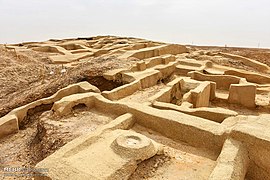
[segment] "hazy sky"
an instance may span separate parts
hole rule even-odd
[[[0,43],[9,43],[33,41],[43,41],[52,38],[86,37],[98,35],[112,35],[138,37],[160,41],[186,44],[207,45],[215,45],[242,46],[257,47],[259,42],[261,47],[270,47],[270,0],[106,0],[0,0]]]

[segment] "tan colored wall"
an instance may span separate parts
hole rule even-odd
[[[225,57],[233,59],[242,61],[245,65],[252,67],[257,70],[265,72],[269,72],[269,67],[267,65],[260,62],[256,61],[252,59],[241,56],[231,54],[227,53],[223,53],[221,52],[218,54],[220,54]]]
[[[268,113],[260,116],[247,116],[236,125],[233,128],[229,136],[234,139],[243,142],[246,146],[249,152],[250,164],[248,168],[247,177],[248,179],[257,180],[266,179],[270,179],[270,137],[269,128],[270,126],[269,121],[270,117]]]
[[[211,174],[209,178],[209,180],[241,180],[245,179],[245,176],[247,171],[249,160],[248,153],[246,147],[240,142],[236,141],[232,139],[227,139],[224,144],[220,155],[217,160],[217,164],[215,168]]]
[[[122,115],[126,113],[130,113],[137,123],[160,133],[163,135],[176,141],[183,141],[190,145],[197,147],[210,149],[217,153],[223,148],[219,157],[215,168],[212,173],[210,178],[215,179],[242,179],[244,178],[248,167],[248,172],[247,176],[252,179],[267,179],[270,173],[267,172],[270,166],[270,135],[267,130],[269,127],[269,115],[260,116],[259,118],[254,116],[249,117],[249,119],[245,119],[230,129],[226,129],[226,126],[200,118],[177,112],[168,110],[161,111],[157,109],[137,103],[122,103],[109,101],[99,94],[89,93],[92,94],[89,98],[94,100],[94,105],[99,111],[106,112],[113,112]],[[74,95],[72,95],[75,99],[76,103],[80,103],[79,98]],[[234,138],[226,141],[224,145],[223,144],[227,137]],[[248,166],[248,157],[250,157],[251,164]],[[80,147],[84,147],[88,144],[81,144]],[[82,99],[81,103],[89,100]],[[61,99],[62,103],[64,100],[70,98]],[[74,153],[75,149],[69,152]],[[256,161],[256,166],[252,163]],[[246,154],[248,149],[249,156]]]
[[[147,68],[149,68],[159,65],[163,63],[163,59],[159,56],[158,57],[154,57],[146,60],[146,64]]]
[[[185,76],[187,76],[189,72],[198,71],[199,71],[203,70],[199,67],[189,66],[177,65],[176,67],[175,74]]]
[[[171,62],[174,62],[176,59],[175,55],[170,54],[166,54],[161,56],[163,61],[162,62],[163,64],[167,64]]]
[[[154,86],[155,85],[159,82],[158,81],[166,77],[162,77],[162,76],[161,72],[157,71],[158,72],[154,72],[140,79],[141,84],[141,88],[143,89]]]
[[[270,84],[270,76],[267,76],[251,72],[244,71],[240,70],[228,70],[224,72],[224,74],[228,75],[239,76],[237,77],[247,78],[245,79],[249,82],[251,82],[259,84]]]
[[[214,82],[210,82],[210,88],[211,86],[210,91],[210,100],[211,100],[215,99],[216,95],[216,83]]]
[[[166,78],[174,74],[176,67],[175,65],[177,64],[175,62],[171,62],[169,63],[168,64],[155,67],[154,69],[160,71],[162,75],[162,78]]]
[[[205,82],[203,83],[193,90],[191,90],[191,101],[193,102],[191,102],[194,106],[195,108],[202,107],[207,107],[209,106],[210,94],[211,87],[209,82]]]
[[[157,70],[148,70],[144,71],[140,71],[132,73],[131,72],[125,73],[122,74],[123,78],[121,78],[126,80],[124,81],[131,81],[135,79],[137,79],[136,80],[128,84],[121,86],[110,91],[103,91],[102,94],[105,97],[111,100],[117,100],[125,97],[132,94],[137,91],[143,89],[150,87],[151,87],[157,84],[159,80],[160,80],[163,78],[161,72]],[[169,70],[171,67],[168,66]],[[165,69],[166,71],[166,66]]]
[[[189,73],[192,79],[198,80],[201,81],[212,81],[216,83],[216,88],[218,89],[229,90],[231,84],[239,84],[240,80],[240,78],[235,76],[227,75],[209,75],[203,74],[199,72],[192,72],[190,73]]]
[[[10,134],[15,133],[19,131],[19,127],[18,120],[17,116],[13,115],[9,115],[11,116],[5,116],[0,119],[0,139]]]
[[[67,114],[71,112],[73,107],[79,104],[83,104],[90,108],[94,107],[95,95],[95,93],[85,93],[81,94],[75,94],[68,96],[65,97],[60,100],[55,102],[52,108],[52,111],[56,114],[60,116],[66,115]]]
[[[202,82],[198,81],[192,79],[184,78],[181,82],[180,80],[181,86],[181,88],[183,92],[187,92],[193,89],[194,89],[200,85],[201,83]]]
[[[180,75],[187,76],[189,72],[196,71],[204,71],[202,70],[206,67],[203,65],[207,62],[196,61],[198,60],[192,59],[178,59],[179,66],[178,64],[176,67],[176,69],[175,74]]]
[[[146,70],[146,65],[144,61],[141,61],[136,64],[137,68],[137,70],[142,71]]]
[[[63,55],[68,54],[70,55],[71,53],[64,48],[59,46],[42,46],[38,47],[35,47],[31,49],[35,51],[45,52],[49,52],[58,53]]]
[[[185,105],[182,105],[180,106],[169,103],[158,102],[154,102],[153,105],[153,107],[160,109],[173,110],[187,114],[194,116],[200,117],[206,119],[212,120],[212,121],[220,123],[224,121],[223,120],[229,117],[235,116],[239,113],[237,113],[233,111],[221,108],[204,108],[206,107],[199,108],[195,108],[185,107]]]
[[[105,97],[111,100],[117,100],[125,97],[130,95],[134,93],[140,89],[141,89],[141,84],[139,80],[138,80],[136,81],[135,81],[131,83],[124,85],[121,86],[110,91],[104,91],[103,90],[102,95]]]
[[[130,51],[122,55],[120,58],[125,58],[134,57],[140,59],[145,59],[153,57],[167,54],[171,54],[174,55],[183,53],[187,52],[187,50],[185,46],[175,44],[171,44],[167,45],[168,44],[164,45],[163,45],[152,47],[142,49],[133,51]]]
[[[222,146],[224,139],[223,133],[224,131],[223,126],[221,126],[217,123],[197,117],[192,116],[178,112],[169,110],[165,110],[161,111],[152,107],[142,106],[139,104],[128,104],[129,108],[129,112],[133,114],[136,119],[137,123],[141,125],[156,131],[167,137],[172,139],[186,142],[190,145],[197,147],[202,147],[210,149],[215,152],[219,152]]]
[[[211,149],[215,152],[219,152],[223,144],[224,138],[224,127],[217,123],[200,118],[177,112],[169,110],[160,111],[160,110],[144,105],[137,103],[124,103],[114,102],[110,101],[99,94],[94,95],[88,98],[95,98],[94,107],[103,112],[112,112],[117,115],[121,115],[127,113],[131,113],[139,124],[146,127],[161,133],[163,135],[172,139],[186,142],[191,145],[197,147],[202,147]],[[80,103],[79,98],[75,103]],[[67,104],[64,106],[72,107]],[[85,97],[82,102],[86,101]],[[71,101],[69,102],[74,105]],[[207,139],[207,141],[204,140]]]
[[[94,86],[93,86],[87,82],[81,82],[79,83],[70,85],[58,91],[53,95],[47,98],[44,98],[33,102],[21,107],[15,109],[0,119],[0,130],[3,129],[7,129],[2,131],[1,130],[0,137],[1,138],[12,133],[18,132],[19,128],[18,124],[20,124],[22,120],[26,117],[29,110],[41,105],[51,104],[59,100],[64,97],[72,94],[88,92],[100,92],[99,89]]]
[[[167,87],[161,90],[153,96],[148,99],[148,101],[153,102],[155,101],[164,102],[170,103],[172,99],[172,87]]]
[[[170,45],[165,45],[159,49],[158,48],[159,52],[159,56],[160,55],[170,54],[175,55],[188,52],[185,46],[176,44],[168,44]]]
[[[122,69],[113,69],[115,70],[111,70],[107,72],[103,73],[103,77],[108,80],[113,81],[122,81],[122,73],[124,72],[128,72],[128,70]]]
[[[205,62],[198,61],[194,59],[182,59],[178,60],[180,65],[190,66],[194,67],[198,67],[197,68],[202,66],[204,63]]]
[[[142,60],[142,61],[139,62],[129,70],[134,71],[140,71],[151,68],[156,66],[164,64],[163,65],[169,64],[170,62],[174,62],[176,58],[175,57],[175,56],[170,54],[166,54],[164,55],[163,55]]]
[[[181,83],[184,80],[180,78],[178,78],[167,84],[168,87],[165,88],[161,90],[157,93],[148,99],[148,102],[149,100],[152,104],[155,101],[161,102],[165,102],[169,103],[174,99],[172,98],[181,99],[182,97],[182,95],[181,88],[182,90]]]
[[[231,103],[240,104],[246,107],[253,108],[257,105],[255,103],[256,91],[256,87],[255,85],[247,84],[232,84],[230,88],[229,93],[228,102]]]
[[[121,179],[124,175],[128,177],[137,168],[136,160],[133,159],[134,157],[127,159],[124,157],[114,155],[114,151],[110,146],[113,140],[121,135],[128,133],[130,131],[123,131],[132,127],[135,121],[132,115],[127,113],[123,115],[116,118],[116,119],[92,132],[86,134],[79,137],[68,143],[60,149],[48,157],[37,164],[35,168],[42,168],[51,169],[47,172],[46,172],[40,176],[35,176],[36,180],[52,179]],[[149,152],[152,152],[155,156],[157,149],[156,147],[154,153],[151,148],[146,152],[141,149],[142,154],[139,153],[135,154],[135,158],[139,156],[139,157],[149,155]],[[92,164],[81,163],[81,157],[77,156],[82,156],[87,161],[86,157],[94,161],[98,164]],[[105,158],[100,159],[105,152],[107,159]],[[86,169],[90,169],[82,172],[81,169]],[[138,135],[138,137],[144,138],[144,136]],[[96,149],[95,153],[93,153],[92,149]],[[126,166],[119,166],[124,163]],[[105,144],[105,146],[100,146],[100,144]],[[90,145],[91,149],[87,149]],[[72,161],[72,166],[69,162]],[[134,133],[130,135],[137,135]],[[100,164],[104,165],[102,168]],[[111,164],[115,165],[113,168]],[[102,175],[99,174],[103,171]],[[100,151],[101,148],[104,151]],[[132,155],[135,153],[129,153]],[[108,166],[109,163],[111,166]],[[96,155],[99,154],[100,156]]]

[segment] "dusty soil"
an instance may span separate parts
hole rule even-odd
[[[28,50],[17,52],[19,59],[16,55],[13,50],[6,50],[0,46],[0,118],[13,109],[42,98],[50,96],[60,89],[67,86],[67,85],[86,80],[95,85],[102,90],[110,90],[120,85],[106,81],[102,76],[103,73],[108,70],[117,68],[128,67],[135,62],[127,61],[124,62],[112,56],[105,58],[100,57],[94,58],[87,58],[83,61],[79,62],[72,66],[64,66],[57,64],[51,64],[46,53],[39,53]],[[66,69],[66,73],[61,73],[62,68]]]
[[[160,83],[156,85],[155,86],[138,91],[131,95],[121,99],[121,100],[118,101],[123,102],[131,102],[142,103],[147,102],[148,98],[149,98],[157,93],[163,88],[165,87],[165,84],[161,83]]]
[[[116,116],[109,114],[103,114],[99,112],[94,109],[89,109],[84,106],[79,105],[74,108],[71,114],[63,117],[55,117],[51,111],[47,111],[38,113],[29,117],[30,119],[28,124],[21,130],[17,134],[11,135],[4,139],[0,140],[0,169],[6,167],[22,167],[33,168],[39,162],[63,146],[67,143],[80,136],[89,132],[93,131],[100,126],[108,123],[113,120]],[[20,179],[31,179],[24,176]],[[9,177],[9,179],[13,179],[13,177]]]
[[[42,98],[47,97],[53,94],[58,90],[70,84],[86,80],[100,88],[102,90],[112,89],[120,85],[107,82],[102,78],[102,74],[109,69],[124,68],[129,67],[136,62],[136,59],[131,59],[123,61],[112,55],[100,57],[92,57],[86,58],[80,61],[63,66],[60,64],[53,64],[48,57],[56,53],[37,52],[30,49],[24,49],[16,52],[13,50],[5,49],[4,45],[0,45],[0,118],[13,109]],[[226,58],[217,58],[205,55],[200,53],[201,50],[212,52],[226,52],[243,56],[257,60],[266,64],[270,65],[270,49],[262,49],[222,47],[211,47],[189,46],[190,57],[199,60],[209,60],[210,57],[216,63],[228,66],[240,68],[252,71],[257,71],[242,64],[241,62]],[[130,38],[129,41],[143,41],[139,39]],[[62,68],[66,69],[66,73],[61,73]],[[125,38],[117,38],[123,43]]]
[[[130,180],[145,179],[153,180],[158,179],[168,179],[172,180],[187,179],[207,179],[215,166],[215,161],[218,155],[208,150],[191,147],[182,142],[177,142],[163,136],[158,133],[138,125],[135,125],[132,129],[150,138],[164,146],[164,153],[161,155],[157,155],[139,164],[136,170],[130,178]]]
[[[21,50],[17,52],[5,49],[3,45],[0,45],[0,118],[13,109],[42,98],[50,96],[60,89],[76,82],[87,81],[96,86],[101,90],[110,90],[122,85],[121,83],[113,82],[105,80],[101,75],[107,70],[119,68],[127,68],[134,64],[137,60],[131,59],[123,61],[112,55],[97,57],[89,57],[67,65],[53,64],[49,58],[53,53],[36,52],[29,49]],[[57,150],[68,142],[79,136],[95,130],[96,128],[109,122],[115,118],[114,116],[101,114],[94,109],[90,110],[82,106],[77,106],[72,113],[64,117],[54,117],[50,110],[50,105],[47,107],[42,107],[30,113],[24,124],[20,124],[20,130],[17,134],[11,135],[4,139],[0,140],[0,169],[7,166],[20,167],[31,167]],[[176,142],[162,136],[148,129],[136,126],[133,130],[145,135],[159,143],[164,145],[164,154],[155,156],[141,163],[134,174],[130,178],[131,180],[140,179],[178,179],[183,176],[183,179],[206,179],[213,168],[218,155],[203,149],[197,149],[189,146],[182,142]],[[194,46],[189,48],[191,52],[186,56],[199,60],[211,60],[219,64],[243,69],[256,72],[257,70],[249,67],[238,61],[227,58],[210,56],[205,52],[226,52],[254,59],[270,66],[270,49],[260,49],[212,47],[202,47]],[[163,88],[165,84],[161,83],[156,86],[139,91],[125,98],[119,101],[125,101],[142,103]],[[210,107],[221,107],[237,111],[239,114],[248,115],[258,115],[262,113],[270,113],[264,109],[249,110],[236,105],[230,105],[220,102],[212,102]],[[264,103],[265,99],[270,100],[269,94],[263,94],[256,97],[257,102]],[[64,68],[66,71],[61,73]]]
[[[189,58],[193,58],[197,60],[210,60],[215,63],[218,64],[222,65],[236,68],[250,71],[254,72],[258,72],[258,70],[251,67],[245,65],[240,61],[228,58],[223,57],[218,55],[213,56],[210,54],[214,54],[219,52],[223,52],[238,55],[252,59],[266,64],[269,66],[270,64],[270,49],[264,49],[248,48],[222,47],[201,46],[191,46],[189,47],[190,53],[188,56]],[[259,72],[260,74],[264,74],[265,73]]]
[[[224,50],[224,52],[228,52],[227,51],[232,54],[238,55],[250,58],[258,61],[268,65],[269,67],[270,65],[270,50],[268,49],[251,48],[250,49],[242,48],[228,48],[228,50]]]
[[[270,66],[270,49],[256,48],[247,48],[229,47],[224,47],[206,46],[190,46],[194,49],[199,50],[205,50],[213,52],[224,52],[242,56],[253,59],[266,64],[269,66]]]
[[[262,114],[268,114],[270,113],[269,108],[255,107],[257,108],[253,109],[246,108],[236,104],[229,104],[224,102],[216,101],[211,101],[209,107],[213,107],[214,108],[219,107],[230,110],[237,112],[240,115],[249,115],[258,116]]]

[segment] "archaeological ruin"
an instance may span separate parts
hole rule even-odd
[[[34,179],[69,179],[92,180],[101,179],[112,180],[163,179],[176,180],[183,179],[238,180],[253,180],[270,179],[270,74],[270,67],[266,64],[253,59],[218,50],[207,50],[189,46],[156,42],[133,38],[125,38],[110,36],[100,36],[96,37],[60,40],[51,40],[40,43],[32,42],[28,43],[7,45],[2,49],[7,53],[12,53],[22,59],[24,54],[31,52],[43,57],[39,60],[68,71],[59,71],[59,77],[67,76],[71,69],[87,61],[97,60],[93,67],[100,61],[104,67],[117,61],[119,67],[108,68],[94,81],[86,77],[65,87],[57,89],[54,93],[25,103],[6,112],[0,119],[0,149],[2,149],[0,162],[2,167],[14,167],[30,165],[32,168],[45,169],[45,172],[35,172]],[[58,71],[45,68],[42,73],[51,77]],[[22,147],[19,151],[13,152],[12,147],[16,147],[20,139],[24,139]],[[101,80],[106,83],[100,85]],[[19,153],[23,154],[18,158]]]

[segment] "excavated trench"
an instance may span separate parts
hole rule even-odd
[[[174,141],[163,136],[156,132],[136,124],[132,129],[136,132],[144,135],[158,143],[162,144],[164,149],[162,154],[158,154],[138,164],[138,167],[134,173],[130,176],[129,180],[146,179],[179,179],[179,177],[184,177],[187,179],[207,179],[214,168],[216,163],[216,160],[219,154],[210,150],[202,149],[189,146],[185,142]]]
[[[28,92],[22,93],[19,95],[23,97],[18,97],[16,98],[21,99],[20,101],[16,101],[16,103],[14,103],[8,102],[11,104],[3,104],[3,107],[0,107],[0,117],[2,117],[7,114],[14,109],[25,105],[31,102],[35,101],[39,99],[46,98],[53,95],[55,93],[60,89],[72,84],[78,83],[83,81],[87,81],[91,84],[95,86],[102,91],[107,90],[111,90],[120,86],[124,84],[123,83],[118,81],[112,81],[106,80],[103,76],[99,75],[95,76],[91,76],[83,75],[84,76],[78,75],[80,76],[65,78],[62,80],[60,79],[54,82],[50,82],[50,84],[41,89],[39,89],[36,91],[32,90],[30,95]]]
[[[123,85],[123,83],[118,81],[110,81],[106,79],[102,76],[95,76],[93,77],[85,77],[79,80],[78,82],[81,82],[86,81],[95,86],[101,91],[109,91],[115,88],[119,87]],[[28,110],[27,115],[19,124],[19,129],[23,130],[24,129],[25,129],[30,125],[36,120],[36,115],[40,116],[43,112],[48,111],[52,108],[53,104],[54,103],[49,103],[51,104],[43,104],[36,107]]]
[[[56,117],[51,110],[53,103],[49,104],[43,104],[28,110],[26,117],[19,123],[19,132],[15,134],[10,135],[7,137],[0,140],[0,152],[2,155],[0,158],[0,163],[2,166],[21,167],[34,167],[39,162],[50,155],[68,142],[72,141],[75,138],[94,130],[98,127],[106,124],[116,118],[114,115],[101,113],[95,109],[90,109],[85,106],[86,105],[80,104],[74,107],[71,113],[63,117]],[[102,91],[107,90],[111,90],[122,85],[122,82],[115,82],[107,80],[101,76],[96,76],[94,77],[86,77],[79,79],[79,82],[83,81],[87,81],[98,88]],[[32,178],[24,177],[21,179],[30,179]]]
[[[9,136],[0,140],[0,153],[2,154],[0,158],[0,164],[4,167],[25,167],[34,168],[36,164],[44,159],[56,151],[67,143],[80,136],[93,131],[99,127],[104,125],[115,119],[117,117],[112,114],[104,114],[94,108],[89,108],[82,104],[73,107],[72,112],[62,117],[59,117],[53,114],[53,112],[49,110],[52,104],[47,105],[42,105],[28,111],[27,116],[24,122],[20,124],[20,129],[18,133]],[[22,177],[22,179],[32,179],[28,177]],[[30,174],[35,172],[27,172]]]
[[[28,110],[26,117],[19,123],[19,129],[22,130],[26,129],[28,127],[32,125],[30,124],[33,124],[38,117],[39,119],[39,117],[43,112],[48,111],[52,108],[53,104],[54,103],[49,103],[51,104],[43,104],[36,107]]]
[[[68,142],[72,141],[75,138],[95,130],[97,128],[113,120],[116,116],[112,114],[105,114],[100,112],[94,108],[89,108],[84,104],[78,104],[72,108],[72,112],[62,117],[59,117],[53,114],[52,111],[47,111],[40,115],[38,119],[35,127],[36,131],[33,137],[30,142],[29,147],[32,154],[32,158],[33,164],[35,164],[42,160],[57,150]]]
[[[110,81],[106,79],[102,76],[97,76],[93,77],[85,77],[80,80],[81,81],[86,81],[95,86],[101,91],[109,91],[114,89],[123,85],[125,83],[123,83],[119,81]]]

